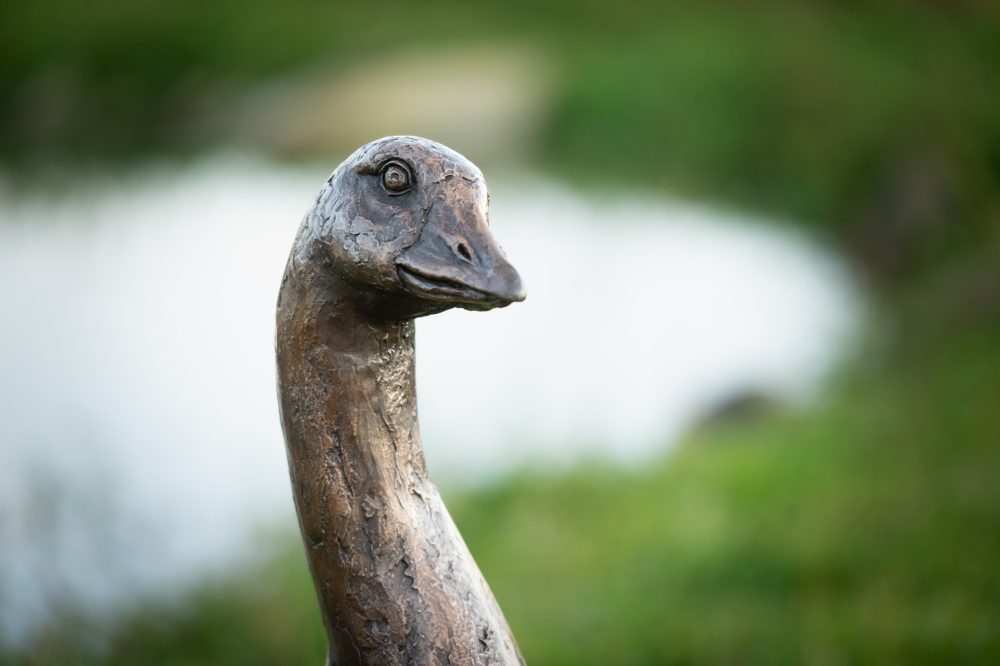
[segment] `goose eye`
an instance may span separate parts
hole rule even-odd
[[[390,162],[383,167],[381,173],[382,186],[391,194],[402,194],[409,190],[411,185],[411,179],[409,171],[404,165],[394,162]]]

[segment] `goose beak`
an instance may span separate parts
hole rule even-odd
[[[519,274],[506,258],[479,214],[457,215],[453,209],[436,205],[417,242],[398,257],[395,262],[400,280],[407,291],[423,299],[447,303],[468,309],[486,310],[525,300],[526,292]]]

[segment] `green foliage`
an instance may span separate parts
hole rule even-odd
[[[806,417],[777,417],[749,426],[706,432],[651,472],[610,474],[597,468],[562,480],[522,480],[460,506],[459,521],[509,616],[526,654],[537,663],[992,663],[1000,654],[997,619],[1000,579],[993,565],[1000,546],[1000,488],[992,481],[999,459],[1000,423],[980,367],[982,347],[951,366],[923,368],[891,382],[871,381],[852,386],[842,400]]]
[[[596,43],[570,65],[566,93],[551,131],[550,146],[556,161],[586,167],[599,162],[625,178],[672,186],[702,196],[724,197],[830,224],[856,214],[892,170],[919,151],[930,154],[967,186],[997,178],[988,156],[1000,143],[1000,95],[995,81],[997,28],[967,16],[903,12],[754,6],[741,9],[679,11],[663,21],[647,24],[635,34]],[[968,191],[959,196],[975,198],[983,193]]]

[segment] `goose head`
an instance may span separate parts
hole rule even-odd
[[[328,181],[306,221],[307,236],[299,246],[307,245],[310,253],[318,249],[336,274],[372,303],[389,301],[408,316],[418,316],[456,307],[481,311],[504,306],[526,298],[521,279],[491,234],[489,223],[489,196],[483,175],[473,163],[445,146],[419,137],[386,137],[361,147],[338,167]]]

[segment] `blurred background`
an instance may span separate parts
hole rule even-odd
[[[0,10],[0,664],[317,664],[326,645],[292,510],[274,389],[272,312],[284,261],[299,221],[329,172],[358,145],[387,134],[418,134],[443,142],[480,164],[491,186],[495,233],[528,284],[528,301],[491,313],[452,312],[418,322],[418,392],[429,467],[531,664],[699,664],[998,663],[1000,642],[1000,10],[988,2],[533,2],[433,3],[99,2],[7,0]]]

